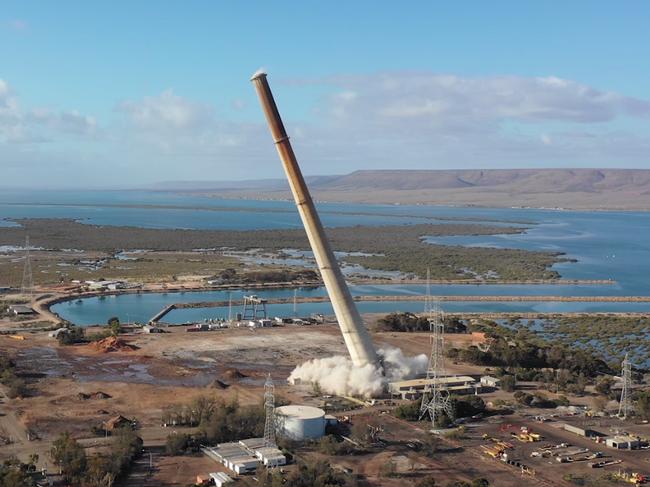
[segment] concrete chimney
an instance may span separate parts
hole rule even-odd
[[[335,313],[353,364],[360,367],[369,364],[379,366],[379,360],[369,334],[356,307],[326,236],[318,214],[300,169],[279,113],[266,77],[266,73],[258,72],[251,78],[258,95],[273,138],[287,177],[298,210]]]

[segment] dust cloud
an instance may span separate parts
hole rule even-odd
[[[319,359],[313,359],[298,366],[293,370],[288,379],[290,383],[318,383],[321,390],[329,394],[358,396],[368,398],[380,395],[388,382],[410,378],[426,371],[428,360],[427,356],[423,354],[412,357],[406,357],[400,349],[393,347],[377,350],[384,367],[384,375],[381,369],[371,364],[360,367],[354,366],[349,358],[344,356],[335,356]]]

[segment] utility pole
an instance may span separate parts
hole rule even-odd
[[[618,417],[626,420],[632,411],[631,390],[632,386],[631,363],[629,360],[628,353],[626,353],[622,365],[622,380],[623,380]]]
[[[274,385],[269,372],[264,386],[265,390],[264,399],[265,397],[265,410],[266,416],[265,420],[264,443],[266,447],[272,447],[276,445],[275,436],[275,415],[274,392]]]
[[[432,427],[436,428],[436,420],[443,411],[448,417],[453,420],[453,413],[450,400],[450,396],[445,386],[440,383],[441,379],[445,376],[444,363],[444,327],[442,310],[438,301],[433,302],[430,295],[430,273],[427,269],[427,294],[425,298],[425,312],[428,316],[428,320],[430,328],[432,346],[427,370],[426,381],[429,386],[429,394],[427,394],[425,384],[420,409],[420,419],[428,415],[432,423]]]
[[[25,260],[22,279],[21,290],[21,295],[29,297],[31,302],[33,295],[33,279],[30,254],[29,250],[30,248],[29,236],[27,234],[25,241]]]

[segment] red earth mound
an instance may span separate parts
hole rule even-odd
[[[139,347],[131,344],[120,338],[111,336],[95,342],[91,345],[97,350],[104,353],[118,351],[133,351],[138,349]]]

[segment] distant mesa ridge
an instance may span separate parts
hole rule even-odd
[[[477,205],[482,206],[508,206],[557,207],[593,209],[633,209],[650,210],[650,169],[576,169],[397,170],[359,170],[345,175],[308,177],[307,181],[316,198],[327,200],[378,203]],[[169,182],[156,185],[153,189],[199,192],[211,192],[228,196],[283,198],[288,197],[286,179],[266,179],[262,180],[212,182]]]
[[[598,192],[604,190],[638,189],[643,188],[650,191],[650,170],[572,169],[533,169],[503,170],[362,170],[321,182],[317,181],[313,187],[319,189],[351,189],[368,188],[402,190],[471,188],[490,188],[520,192],[573,192],[577,191]]]

